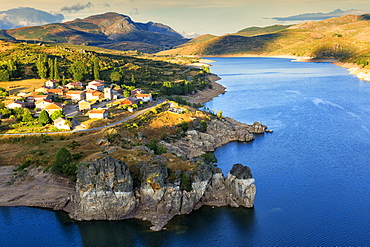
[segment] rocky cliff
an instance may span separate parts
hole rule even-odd
[[[176,215],[187,214],[203,205],[218,206],[224,206],[229,205],[234,207],[243,206],[249,208],[253,206],[256,189],[250,169],[237,163],[225,178],[221,170],[213,165],[202,162],[193,170],[185,171],[169,171],[165,164],[166,158],[159,156],[153,156],[150,162],[139,162],[133,170],[140,171],[136,174],[132,174],[126,163],[110,157],[105,157],[90,163],[83,164],[79,168],[77,176],[76,194],[73,200],[74,207],[69,215],[76,220],[116,220],[134,218],[150,221],[153,225],[152,230],[161,230],[171,218]]]
[[[256,121],[253,125],[248,125],[244,123],[241,123],[229,117],[224,118],[213,118],[207,125],[206,131],[202,132],[198,130],[193,130],[187,131],[185,137],[173,143],[161,142],[164,145],[168,152],[171,152],[185,159],[191,159],[200,156],[205,153],[214,151],[217,148],[230,142],[235,141],[246,142],[254,139],[253,133],[259,134],[264,133],[267,127]]]

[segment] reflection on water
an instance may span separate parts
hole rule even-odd
[[[233,239],[238,243],[245,241],[252,237],[254,232],[255,218],[253,209],[237,208],[227,208],[229,207],[219,208],[204,207],[188,215],[176,216],[166,227],[166,231],[156,232],[149,231],[150,223],[138,220],[116,221],[77,222],[85,246],[158,246],[196,245],[210,243],[217,245],[222,245],[228,239]],[[216,233],[221,231],[225,232],[221,235],[212,233]]]

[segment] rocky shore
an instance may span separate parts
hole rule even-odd
[[[221,79],[221,78],[214,74],[211,74],[207,77],[210,82],[211,86],[211,87],[198,92],[192,95],[186,96],[181,96],[189,102],[194,103],[198,103],[203,104],[222,94],[226,92],[226,87],[225,87],[220,84],[216,82]]]
[[[220,168],[216,168],[211,164],[199,164],[195,171],[175,171],[175,175],[171,178],[164,163],[165,159],[160,156],[154,156],[150,162],[141,162],[136,165],[140,171],[139,175],[140,185],[136,185],[127,165],[122,161],[109,157],[105,157],[94,162],[80,166],[76,188],[76,194],[72,200],[73,206],[69,217],[78,220],[118,220],[134,218],[150,221],[153,225],[151,229],[155,231],[161,230],[174,215],[188,214],[204,205],[215,206],[224,206],[229,205],[234,207],[243,206],[249,208],[253,207],[256,190],[251,172],[249,168],[240,164],[235,164],[225,179]]]
[[[200,156],[232,141],[250,141],[254,139],[253,133],[264,133],[267,127],[256,121],[253,125],[244,124],[230,118],[213,118],[208,124],[206,131],[193,130],[185,132],[185,137],[175,142],[160,142],[165,146],[167,151],[187,160],[192,160],[197,166],[195,170],[181,171],[183,170],[169,171],[165,164],[167,158],[157,155],[153,156],[149,162],[139,162],[130,170],[140,171],[132,175],[128,166],[122,161],[108,156],[80,166],[77,176],[76,194],[66,208],[70,213],[71,218],[78,220],[118,220],[136,218],[150,221],[153,225],[151,229],[157,231],[162,229],[174,215],[188,214],[204,205],[214,206],[253,207],[256,189],[250,168],[237,163],[225,178],[221,170],[215,167],[212,163],[208,163]]]

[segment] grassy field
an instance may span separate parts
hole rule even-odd
[[[31,92],[40,87],[44,85],[45,81],[48,81],[44,79],[26,79],[24,80],[16,80],[5,82],[0,82],[0,87],[5,88],[10,94],[11,95],[15,95],[21,92]]]

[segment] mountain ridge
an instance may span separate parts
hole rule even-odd
[[[55,23],[38,26],[23,27],[7,30],[3,30],[3,35],[12,39],[26,41],[33,41],[57,43],[66,43],[98,46],[102,45],[106,48],[117,45],[116,43],[125,41],[135,43],[135,47],[140,48],[142,43],[143,50],[137,49],[145,52],[152,53],[167,49],[187,42],[189,40],[184,38],[177,32],[170,27],[160,23],[149,22],[145,23],[135,22],[128,16],[113,12],[108,12],[103,14],[95,15],[62,23]],[[119,50],[131,50],[125,47],[121,45]]]

